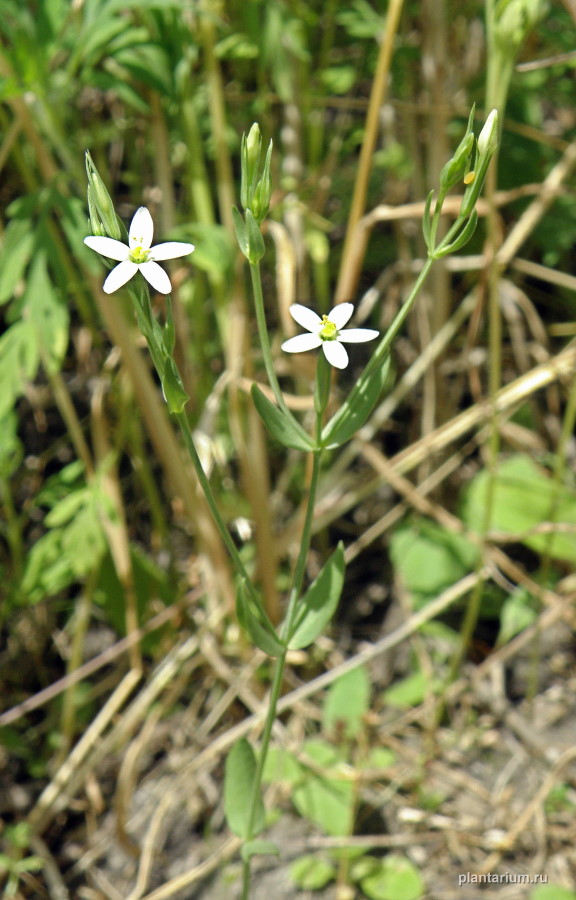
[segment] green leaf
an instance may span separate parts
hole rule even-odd
[[[265,812],[261,796],[257,796],[253,826],[249,834],[249,824],[253,790],[257,765],[256,759],[253,749],[246,739],[242,738],[234,745],[227,758],[225,768],[224,791],[224,806],[227,823],[231,831],[239,837],[250,839],[263,830],[265,823]]]
[[[19,321],[10,327],[0,338],[0,383],[2,387],[0,394],[0,418],[7,414],[12,408],[15,402],[22,393],[27,382],[35,376],[39,363],[38,348],[35,338],[33,324],[29,321]]]
[[[450,531],[426,519],[418,519],[414,523],[401,528],[392,535],[390,543],[390,553],[395,571],[400,577],[404,588],[413,596],[415,605],[420,606],[474,569],[478,556],[478,550],[475,544],[462,535]]]
[[[419,669],[389,687],[382,695],[385,703],[390,706],[402,709],[406,709],[414,707],[424,702],[430,692],[437,689],[438,685],[434,682],[431,684],[429,679],[422,670]]]
[[[23,276],[27,264],[32,254],[35,236],[33,227],[29,219],[13,219],[5,230],[0,258],[0,304],[4,303],[11,298],[18,283]]]
[[[537,613],[530,605],[531,597],[528,591],[522,587],[518,587],[504,602],[500,615],[500,628],[496,644],[500,646],[506,643],[526,628],[533,624],[537,617]]]
[[[365,423],[378,400],[387,378],[390,362],[389,355],[375,370],[365,371],[361,376],[341,407],[324,428],[322,432],[322,446],[330,449],[338,447],[350,439]]]
[[[529,534],[533,529],[545,522],[564,524],[571,526],[576,525],[576,491],[567,485],[561,485],[559,489],[549,474],[526,455],[517,454],[504,460],[497,466],[492,501],[492,516],[489,528],[517,536],[517,540],[538,553],[576,564],[576,540],[573,532],[541,534]],[[466,494],[463,518],[471,530],[477,530],[479,522],[484,522],[486,505],[490,489],[488,471],[481,471],[473,480]]]
[[[166,311],[165,322],[163,332],[163,346],[168,356],[172,356],[175,344],[175,326],[170,295],[166,299]]]
[[[241,582],[238,589],[236,603],[236,610],[239,624],[249,635],[255,645],[269,655],[273,657],[277,657],[283,654],[286,648],[279,638],[273,626],[263,609],[257,606],[249,594],[243,582]]]
[[[417,868],[406,858],[397,854],[390,854],[383,859],[377,869],[361,880],[360,885],[365,895],[372,900],[417,900],[424,895],[425,889],[423,880]]]
[[[31,267],[24,298],[33,328],[40,357],[45,368],[51,373],[59,370],[67,348],[69,317],[66,305],[59,300],[48,275],[46,257],[42,253],[35,257]]]
[[[282,410],[269,400],[255,383],[251,386],[251,395],[257,411],[273,439],[288,447],[308,452],[315,449],[315,445],[312,439],[299,424],[294,417]]]
[[[334,866],[326,861],[312,855],[307,855],[300,858],[293,863],[290,869],[290,876],[300,890],[305,890],[309,891],[320,890],[336,877],[336,870]]]
[[[364,666],[359,666],[338,678],[330,688],[324,704],[322,720],[325,731],[330,732],[336,731],[340,735],[340,730],[343,725],[346,737],[354,737],[360,733],[363,727],[362,720],[369,707],[370,687],[370,682],[367,670]]]
[[[328,560],[300,602],[292,634],[289,636],[288,645],[290,649],[302,649],[311,644],[322,632],[334,614],[340,598],[344,581],[345,567],[343,544],[341,542]]]
[[[242,846],[241,851],[241,857],[245,861],[256,855],[274,856],[278,856],[280,851],[278,846],[274,841],[258,839],[256,840],[249,841]]]
[[[170,413],[181,413],[189,399],[189,396],[184,389],[180,376],[175,363],[172,357],[169,356],[165,358],[162,380],[162,387]]]
[[[325,833],[334,836],[349,835],[352,830],[355,802],[355,788],[350,778],[341,770],[342,762],[334,747],[320,740],[305,742],[304,753],[314,762],[315,770],[308,770],[301,784],[297,785],[292,792],[293,803],[300,814],[323,829]],[[317,775],[316,768],[323,774]]]
[[[303,769],[293,754],[284,748],[280,747],[270,747],[265,761],[263,775],[263,782],[268,783],[283,782],[289,784],[295,784],[302,779]]]

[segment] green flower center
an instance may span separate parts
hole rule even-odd
[[[332,341],[337,339],[339,333],[335,324],[329,320],[327,316],[323,314],[322,319],[322,327],[318,334],[320,338],[325,341]]]
[[[141,247],[142,246],[138,246],[129,252],[129,260],[134,263],[141,264],[147,261],[149,256],[150,251]]]

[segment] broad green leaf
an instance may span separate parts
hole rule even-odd
[[[312,855],[306,855],[296,860],[290,868],[290,876],[299,889],[308,891],[319,890],[324,887],[335,878],[337,873],[334,865],[322,859]]]
[[[500,616],[500,628],[496,644],[500,646],[506,643],[534,622],[537,617],[537,612],[530,606],[531,596],[525,588],[517,588],[504,602]]]
[[[344,581],[345,569],[344,550],[341,542],[328,560],[300,602],[292,634],[289,638],[288,645],[290,649],[302,649],[311,644],[322,632],[333,616],[340,598]]]
[[[450,531],[426,519],[418,519],[412,524],[398,530],[391,536],[390,553],[395,571],[400,577],[405,588],[413,597],[416,605],[420,605],[474,569],[478,555],[478,551],[475,545],[462,535]]]
[[[292,792],[293,803],[300,814],[320,827],[327,835],[338,836],[350,834],[352,830],[355,805],[355,788],[352,781],[340,769],[342,762],[334,748],[320,740],[305,742],[304,752],[323,773],[319,776],[316,771],[308,770],[301,784],[296,785]]]
[[[4,416],[0,418],[0,478],[9,478],[21,463],[24,452],[23,446],[17,434],[18,421],[16,416],[13,411],[8,411]]]
[[[22,395],[26,383],[34,378],[38,368],[39,360],[37,344],[32,323],[28,320],[15,322],[0,338],[0,383],[2,387],[0,394],[0,418],[11,410],[16,400]]]
[[[4,232],[2,248],[0,255],[0,304],[4,303],[11,298],[18,283],[23,276],[25,268],[32,254],[35,235],[30,220],[26,219],[13,219]]]
[[[431,691],[435,690],[438,686],[435,682],[431,683],[424,673],[419,669],[387,688],[382,695],[386,704],[397,708],[406,709],[419,705],[424,701]]]
[[[273,439],[288,447],[309,452],[315,448],[313,440],[290,414],[283,411],[268,399],[255,383],[251,387],[252,398],[257,411]]]
[[[259,839],[249,841],[242,846],[241,851],[241,856],[243,860],[247,860],[256,855],[274,856],[278,856],[280,851],[278,846],[274,841]]]
[[[69,317],[66,305],[61,302],[54,289],[48,275],[46,259],[44,254],[37,254],[30,269],[24,298],[26,313],[30,318],[32,324],[40,358],[45,368],[51,373],[59,370],[67,348]]]
[[[256,759],[253,749],[246,739],[242,738],[233,747],[226,760],[224,786],[224,806],[227,823],[231,831],[239,837],[250,839],[263,830],[265,823],[265,812],[261,796],[257,795],[253,827],[249,829],[253,789],[257,765]]]
[[[276,632],[263,610],[257,607],[243,583],[240,583],[237,594],[236,609],[239,624],[248,634],[256,646],[272,657],[280,656],[287,649],[278,637]]]
[[[263,782],[267,783],[284,782],[290,784],[294,784],[302,779],[303,769],[293,754],[284,748],[280,747],[270,747],[265,761],[263,775]]]
[[[354,737],[362,730],[362,720],[369,707],[370,687],[370,682],[367,670],[364,666],[359,666],[337,679],[329,689],[323,709],[323,727],[328,732],[336,731],[339,735],[342,727],[347,738]]]
[[[501,462],[496,469],[494,490],[492,500],[492,517],[488,528],[517,536],[517,540],[538,553],[576,564],[576,536],[574,532],[543,534],[530,534],[531,530],[547,522],[576,526],[576,492],[567,485],[562,485],[559,491],[551,476],[526,455],[517,454]],[[477,530],[484,520],[489,484],[489,473],[482,470],[473,480],[466,493],[463,517],[470,529]]]
[[[329,449],[338,447],[353,437],[360,428],[364,425],[378,400],[387,379],[391,357],[387,357],[375,370],[361,375],[359,379],[340,408],[324,428],[322,432],[322,446]]]
[[[397,854],[390,854],[382,860],[378,869],[361,880],[360,885],[365,895],[371,900],[416,900],[424,896],[425,888],[423,880],[417,868],[406,858]]]

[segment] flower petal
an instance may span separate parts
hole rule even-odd
[[[315,334],[307,333],[293,337],[282,343],[281,348],[283,350],[290,353],[299,352],[304,352],[318,347],[323,343],[319,337]]]
[[[338,330],[342,329],[347,323],[351,317],[354,311],[354,307],[352,303],[347,302],[338,304],[332,309],[328,315],[328,319],[335,325]]]
[[[129,281],[137,271],[138,265],[128,260],[124,260],[111,271],[107,277],[103,285],[103,289],[105,293],[110,294],[117,290]]]
[[[322,321],[320,317],[312,310],[300,304],[294,304],[290,306],[289,311],[293,319],[300,325],[311,332],[316,332],[320,328]]]
[[[129,231],[129,244],[131,249],[138,247],[148,250],[151,246],[153,235],[153,221],[149,210],[145,207],[140,207],[133,216]]]
[[[172,290],[170,279],[166,273],[156,262],[150,260],[144,263],[141,263],[138,267],[145,278],[154,289],[163,294],[169,294]]]
[[[165,260],[172,259],[184,256],[194,251],[194,245],[182,242],[165,242],[151,248],[150,257],[153,260]]]
[[[119,261],[126,260],[130,249],[123,243],[110,237],[100,236],[89,236],[84,239],[84,243],[89,247],[103,256]]]
[[[356,328],[351,329],[346,329],[341,332],[338,339],[343,342],[354,343],[359,343],[369,341],[374,339],[380,335],[378,331],[372,329]]]
[[[332,341],[324,341],[322,344],[322,348],[325,356],[329,363],[336,368],[343,369],[348,365],[349,358],[346,350],[339,341],[336,340]]]

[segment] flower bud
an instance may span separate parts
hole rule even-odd
[[[97,227],[93,232],[96,236],[103,230],[103,235],[119,240],[123,237],[114,206],[107,190],[92,160],[90,153],[86,151],[85,159],[88,182],[88,201],[92,228],[96,222]]]
[[[241,154],[241,203],[244,209],[250,207],[255,189],[258,172],[262,140],[259,125],[254,122],[247,137],[244,133],[242,137]]]
[[[481,161],[486,156],[492,157],[498,145],[498,111],[494,108],[490,113],[482,129],[478,138],[478,152]]]

